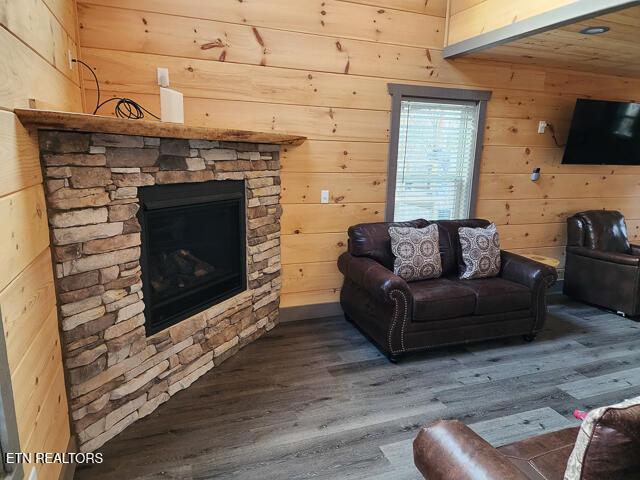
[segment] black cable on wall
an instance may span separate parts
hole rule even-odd
[[[145,116],[145,112],[154,118],[160,121],[160,118],[130,98],[122,97],[113,97],[101,102],[101,93],[98,78],[92,67],[91,67],[86,63],[78,59],[72,59],[73,62],[78,63],[86,67],[92,74],[95,81],[97,93],[96,105],[93,114],[95,115],[101,107],[111,102],[118,102],[115,104],[114,111],[115,115],[120,118],[135,119],[143,119]]]

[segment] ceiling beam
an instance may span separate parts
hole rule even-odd
[[[547,31],[583,20],[635,6],[640,5],[640,0],[581,0],[522,20],[511,24],[464,40],[445,47],[443,51],[443,58],[449,59],[484,50]]]

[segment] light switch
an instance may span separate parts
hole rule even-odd
[[[329,191],[327,190],[323,190],[322,189],[321,194],[320,202],[325,204],[328,203],[329,203]]]
[[[161,67],[157,67],[157,82],[159,86],[164,87],[169,87],[169,73],[168,68]]]

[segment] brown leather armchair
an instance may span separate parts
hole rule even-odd
[[[640,315],[640,247],[629,243],[624,216],[618,211],[593,210],[577,213],[567,219],[568,235],[566,251],[566,262],[563,292],[574,299],[600,306],[631,316]]]
[[[345,277],[340,299],[346,317],[355,324],[393,361],[403,354],[438,346],[477,341],[493,338],[522,335],[531,341],[543,326],[546,314],[546,290],[558,278],[554,268],[505,251],[501,252],[501,271],[498,277],[460,281],[458,274],[462,262],[458,234],[458,227],[486,227],[490,223],[485,220],[445,220],[434,222],[439,226],[440,249],[443,271],[441,278],[408,283],[393,273],[393,258],[388,230],[391,225],[403,225],[421,228],[433,222],[422,219],[408,222],[360,224],[349,228],[349,250],[338,259],[338,267]]]
[[[413,444],[415,464],[426,480],[562,480],[567,466],[567,462],[574,448],[579,427],[575,427],[547,433],[495,448],[460,421],[450,420],[437,422],[421,429]],[[629,480],[640,479],[640,405],[635,405],[621,409],[611,408],[606,410],[596,423],[582,462],[582,471],[579,480],[602,480],[606,479]]]

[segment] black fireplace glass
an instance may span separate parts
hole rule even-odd
[[[202,183],[154,186],[141,188],[139,195],[141,204],[139,218],[142,229],[142,275],[147,333],[152,334],[197,313],[246,289],[245,216],[244,181],[213,181]]]

